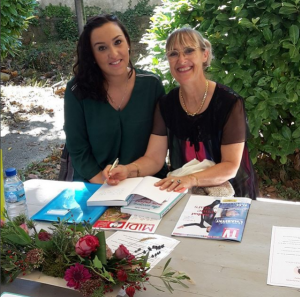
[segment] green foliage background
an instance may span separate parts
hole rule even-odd
[[[1,61],[9,54],[13,56],[15,55],[15,51],[21,44],[20,38],[23,32],[28,26],[28,20],[33,16],[35,9],[37,5],[36,0],[1,0],[1,57]]]
[[[151,26],[149,31],[143,35],[142,42],[147,43],[148,56],[139,62],[143,67],[160,74],[168,91],[176,85],[169,72],[168,65],[164,55],[165,42],[170,32],[179,27],[190,26],[198,30],[211,41],[215,58],[208,71],[210,77],[214,80],[232,87],[237,92],[244,97],[249,121],[250,131],[253,136],[249,143],[252,160],[256,162],[258,155],[262,153],[271,156],[274,160],[280,158],[281,163],[286,164],[288,154],[293,154],[296,149],[300,147],[300,75],[299,67],[300,56],[299,52],[300,46],[299,32],[300,22],[300,0],[288,0],[284,1],[274,0],[234,0],[230,1],[210,0],[162,0],[162,6],[157,7],[151,20]]]

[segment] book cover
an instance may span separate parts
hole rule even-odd
[[[170,198],[162,203],[161,204],[154,201],[145,197],[138,195],[134,195],[131,201],[128,205],[128,206],[121,207],[121,212],[135,215],[148,217],[157,219],[161,219],[180,199],[184,197],[184,196],[187,192],[187,190],[183,193],[179,194],[175,192],[172,192],[172,194]]]
[[[242,198],[230,197],[226,198],[222,197],[200,196],[192,195],[185,207],[172,233],[173,236],[195,237],[211,239],[241,241],[245,226],[247,217],[252,200],[248,198]]]
[[[103,206],[87,206],[87,201],[91,196],[94,193],[102,186],[98,184],[82,183],[77,183],[73,182],[71,187],[64,190],[60,193],[52,200],[39,211],[30,218],[37,221],[58,221],[58,219],[65,220],[71,223],[78,223],[88,221],[92,224],[103,214],[107,207]]]
[[[121,212],[120,207],[109,207],[95,223],[93,226],[94,229],[113,230],[119,230],[136,232],[149,233],[154,233],[156,230],[161,220],[159,219],[155,219],[133,215]]]

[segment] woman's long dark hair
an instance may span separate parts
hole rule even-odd
[[[75,82],[79,90],[80,98],[89,98],[102,101],[107,102],[107,92],[104,86],[105,78],[102,71],[98,65],[95,61],[94,55],[92,49],[90,40],[92,31],[96,28],[100,27],[107,23],[112,22],[118,25],[122,31],[125,37],[130,48],[131,43],[129,35],[126,29],[116,16],[112,15],[99,15],[89,19],[84,27],[84,29],[79,39],[77,47],[77,61],[73,67],[73,71],[75,76]],[[131,69],[129,73],[129,77],[131,77],[133,72],[133,64],[129,58],[129,66]]]

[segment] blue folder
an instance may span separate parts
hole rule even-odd
[[[106,206],[87,206],[87,200],[102,186],[98,184],[82,183],[74,182],[71,187],[64,190],[59,194],[39,211],[31,217],[32,220],[39,221],[50,221],[54,222],[59,220],[57,219],[59,218],[68,222],[69,223],[78,223],[86,221],[93,225],[99,217],[104,213],[107,208]]]

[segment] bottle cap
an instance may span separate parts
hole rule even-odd
[[[5,173],[7,177],[14,176],[17,174],[16,169],[14,168],[7,168],[5,171]]]

